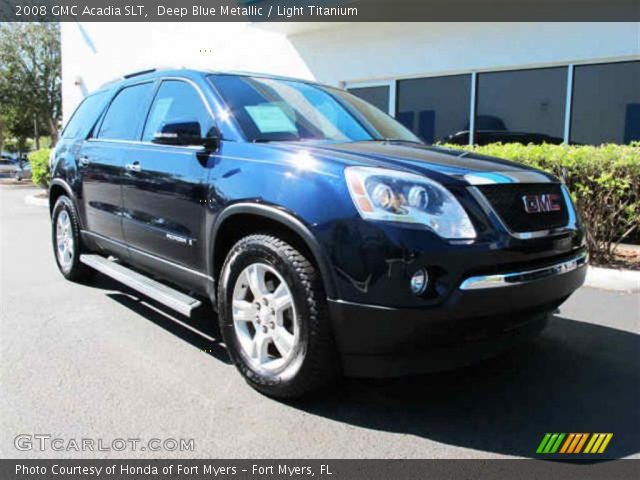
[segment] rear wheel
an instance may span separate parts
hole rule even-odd
[[[76,281],[82,280],[88,277],[93,271],[85,265],[80,263],[79,259],[82,249],[78,216],[73,203],[69,197],[62,195],[57,200],[53,209],[52,220],[52,241],[56,262],[61,273],[66,279]]]
[[[237,368],[251,386],[268,395],[280,398],[299,397],[328,383],[339,373],[339,365],[327,314],[326,301],[318,272],[311,262],[297,249],[278,237],[258,234],[243,238],[229,252],[221,273],[218,294],[220,327],[230,356]]]

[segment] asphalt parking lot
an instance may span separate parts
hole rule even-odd
[[[57,272],[51,251],[47,208],[26,205],[23,198],[34,189],[0,187],[0,456],[7,458],[34,457],[60,458],[77,457],[322,458],[460,458],[531,457],[545,432],[613,432],[605,457],[640,457],[640,296],[583,288],[564,304],[542,337],[529,347],[463,370],[397,380],[346,380],[304,402],[284,403],[268,399],[248,387],[229,362],[223,346],[218,343],[214,314],[188,319],[151,303],[102,276],[89,286],[67,282]],[[195,439],[193,452],[116,451],[20,451],[13,444],[18,434],[45,434],[64,439],[100,438],[109,446],[115,438]]]

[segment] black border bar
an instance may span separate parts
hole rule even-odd
[[[139,22],[215,22],[219,21],[258,22],[415,22],[444,21],[448,22],[469,21],[587,21],[592,22],[619,21],[629,22],[640,21],[640,0],[0,0],[0,21],[20,22],[39,21],[71,21],[94,22],[126,21]]]
[[[134,479],[156,480],[173,479],[196,480],[202,479],[257,480],[303,479],[326,480],[373,480],[454,479],[531,480],[535,479],[554,480],[623,480],[640,478],[640,460],[619,460],[602,462],[515,460],[204,460],[121,460],[16,460],[0,460],[0,475],[1,479],[46,480],[98,479],[105,480]],[[73,472],[62,475],[54,472]],[[31,468],[34,473],[24,473]]]

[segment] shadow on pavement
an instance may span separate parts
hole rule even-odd
[[[318,416],[364,428],[414,435],[450,445],[515,456],[562,459],[602,459],[617,458],[640,453],[640,335],[611,328],[554,316],[542,336],[532,344],[518,350],[464,369],[434,374],[393,379],[345,379],[330,388],[302,401],[290,402],[290,406]],[[229,363],[229,359],[220,339],[216,317],[206,305],[188,319],[148,299],[141,301],[137,293],[100,274],[90,286],[113,291],[108,296],[197,348],[209,351],[214,358]],[[536,455],[535,450],[546,432],[585,433],[614,433],[605,454],[593,456]],[[385,456],[385,445],[380,445],[380,456]],[[206,335],[194,333],[191,327]]]
[[[640,335],[559,317],[554,317],[540,339],[524,348],[466,369],[423,376],[386,380],[347,379],[313,399],[291,405],[313,414],[364,428],[415,435],[447,444],[502,454],[541,458],[535,451],[545,432],[612,432],[614,436],[605,453],[591,458],[618,458],[640,452]],[[566,460],[567,455],[547,456]],[[385,446],[380,444],[380,455],[384,456]]]
[[[226,349],[222,344],[221,336],[218,327],[217,318],[210,305],[205,305],[195,311],[190,318],[182,315],[150,299],[102,274],[98,274],[84,286],[112,291],[106,295],[110,298],[207,354],[225,363],[230,364]]]

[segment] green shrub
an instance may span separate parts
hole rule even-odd
[[[29,161],[31,165],[32,175],[32,181],[43,188],[48,188],[50,180],[49,159],[50,152],[51,150],[47,148],[43,148],[39,150],[31,152],[28,156]]]
[[[587,229],[587,238],[590,254],[594,263],[610,263],[615,247],[621,242],[637,239],[640,234],[640,142],[629,145],[606,144],[599,146],[591,146],[499,144],[492,144],[484,146],[469,146],[445,145],[451,148],[470,151],[514,161],[547,171],[565,180]]]

